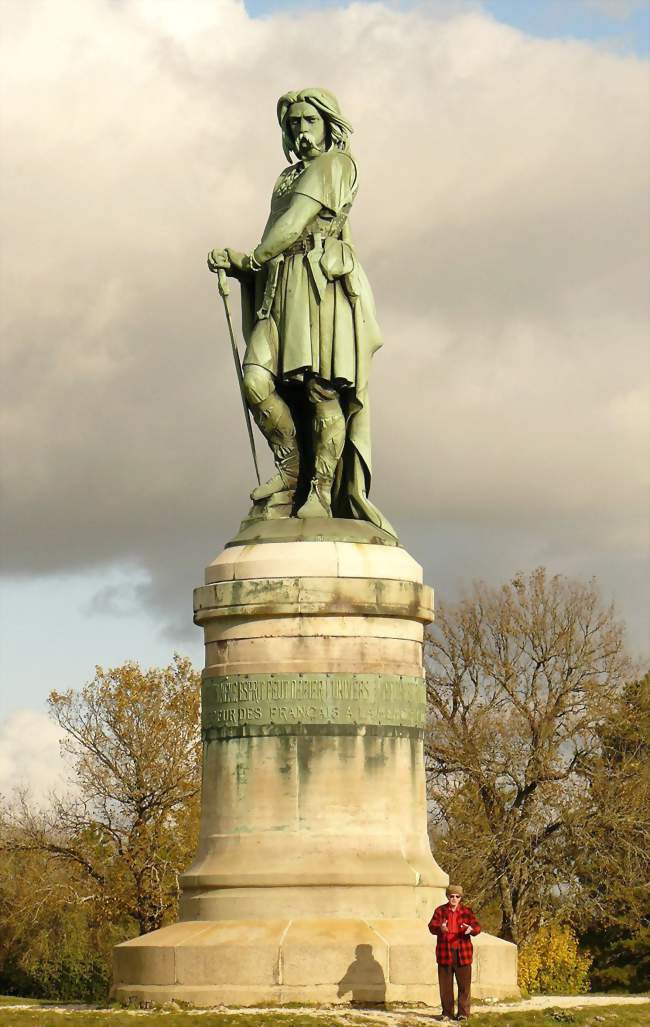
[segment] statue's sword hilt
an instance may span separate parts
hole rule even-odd
[[[258,485],[261,484],[261,479],[258,464],[250,413],[244,390],[243,374],[241,362],[235,339],[228,299],[230,288],[225,270],[220,268],[218,272],[218,288],[223,301],[236,371],[244,412],[252,456],[254,464]]]

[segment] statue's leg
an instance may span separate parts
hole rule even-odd
[[[275,460],[277,471],[267,482],[255,488],[250,495],[254,502],[266,499],[278,492],[288,491],[294,494],[297,482],[299,467],[299,452],[296,437],[296,430],[289,407],[276,391],[274,378],[270,371],[257,365],[247,364],[244,368],[244,390],[253,418],[268,442]]]
[[[314,378],[307,383],[307,396],[314,410],[313,428],[314,450],[314,472],[308,497],[306,501],[297,513],[299,518],[324,517],[331,517],[331,490],[338,463],[342,455],[345,442],[346,430],[345,419],[338,394],[335,388],[329,384]]]

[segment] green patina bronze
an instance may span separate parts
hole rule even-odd
[[[253,507],[241,527],[245,534],[259,522],[295,518],[305,521],[333,517],[365,521],[396,542],[395,529],[370,501],[371,455],[368,387],[371,358],[382,343],[371,288],[355,251],[348,219],[359,185],[358,166],[350,151],[351,126],[333,95],[323,88],[308,88],[281,96],[276,109],[288,164],[273,187],[270,213],[260,242],[249,256],[230,247],[213,249],[208,258],[209,270],[236,278],[241,285],[242,325],[246,346],[240,385],[253,418],[272,450],[277,473],[252,491]],[[221,286],[227,311],[227,287]]]
[[[227,544],[226,548],[275,542],[319,541],[327,542],[346,542],[394,547],[399,547],[399,542],[395,536],[367,521],[349,518],[318,518],[302,519],[294,517],[285,517],[271,520],[253,519],[244,521],[238,534]]]
[[[216,737],[237,737],[244,729],[282,728],[282,733],[289,733],[292,725],[308,728],[312,726],[356,727],[369,726],[424,730],[426,707],[425,684],[423,678],[380,674],[303,674],[235,675],[205,678],[202,687],[202,729]]]

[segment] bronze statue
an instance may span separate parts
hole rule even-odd
[[[240,281],[245,352],[243,363],[243,392],[253,417],[273,452],[277,473],[250,493],[254,504],[248,519],[296,516],[301,519],[334,517],[362,519],[394,535],[394,530],[368,497],[371,475],[368,381],[372,355],[382,344],[371,290],[352,243],[348,217],[358,189],[358,171],[348,143],[352,128],[332,94],[319,87],[283,94],[276,108],[288,164],[273,188],[270,214],[260,242],[249,256],[230,248],[212,250],[207,259],[211,272],[224,272]]]

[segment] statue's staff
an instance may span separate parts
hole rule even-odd
[[[260,485],[261,481],[250,414],[244,390],[243,375],[241,362],[235,339],[231,315],[228,300],[230,289],[227,277],[224,269],[220,268],[218,272],[218,288],[223,301],[229,333],[239,388],[244,410],[250,444],[258,485]]]

